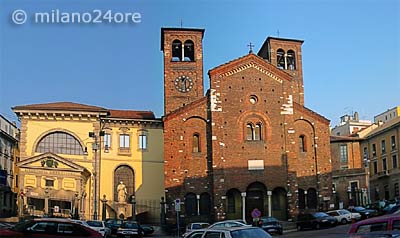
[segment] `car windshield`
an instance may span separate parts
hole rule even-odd
[[[367,210],[365,208],[361,207],[354,207],[354,210],[357,211],[362,211]]]
[[[326,217],[330,216],[328,214],[321,212],[316,212],[318,213],[314,213],[314,216],[318,218]]]
[[[348,214],[351,213],[347,210],[344,209],[340,211],[344,214]]]
[[[27,221],[21,222],[16,224],[12,227],[9,229],[16,231],[22,231],[26,229],[28,227],[33,223],[32,219],[31,221]]]
[[[87,221],[87,224],[92,227],[102,227],[102,222],[98,221]]]
[[[233,231],[231,231],[231,237],[234,238],[256,238],[254,237],[261,238],[269,238],[271,237],[268,233],[261,229],[257,228],[253,229],[244,229]]]
[[[261,219],[263,223],[272,222],[277,222],[278,220],[276,218],[272,217],[267,217],[265,218],[261,218]]]
[[[136,223],[123,223],[121,226],[121,228],[132,228],[137,229],[138,228],[138,224]]]

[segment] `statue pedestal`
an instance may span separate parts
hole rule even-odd
[[[125,202],[118,202],[114,204],[116,205],[117,217],[119,219],[126,219],[130,214],[131,213],[129,207],[130,204],[129,204]]]

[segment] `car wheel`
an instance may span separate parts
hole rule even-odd
[[[347,222],[347,221],[344,217],[341,221],[342,224],[346,224]]]
[[[299,225],[297,225],[297,231],[302,231],[302,227]]]
[[[315,224],[315,229],[319,230],[320,228],[320,224],[318,223]]]

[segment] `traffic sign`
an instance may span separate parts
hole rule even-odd
[[[175,199],[175,211],[179,212],[180,210],[181,212],[181,202],[179,198]]]
[[[261,215],[261,211],[256,208],[252,210],[251,214],[252,218],[259,218]]]

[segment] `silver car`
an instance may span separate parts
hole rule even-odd
[[[205,229],[195,230],[189,233],[185,238],[223,238],[221,237],[228,238],[255,238],[253,237],[262,238],[272,238],[272,236],[270,235],[262,229],[257,227],[246,226],[242,226],[240,227],[227,227],[209,228]]]
[[[250,227],[251,225],[246,224],[244,221],[238,220],[224,220],[226,221],[222,221],[214,223],[207,228],[212,228],[229,227],[237,227],[246,226]]]
[[[110,236],[111,234],[111,230],[107,227],[106,226],[104,221],[92,220],[88,220],[90,221],[86,221],[86,222],[90,228],[97,231],[105,238]]]

